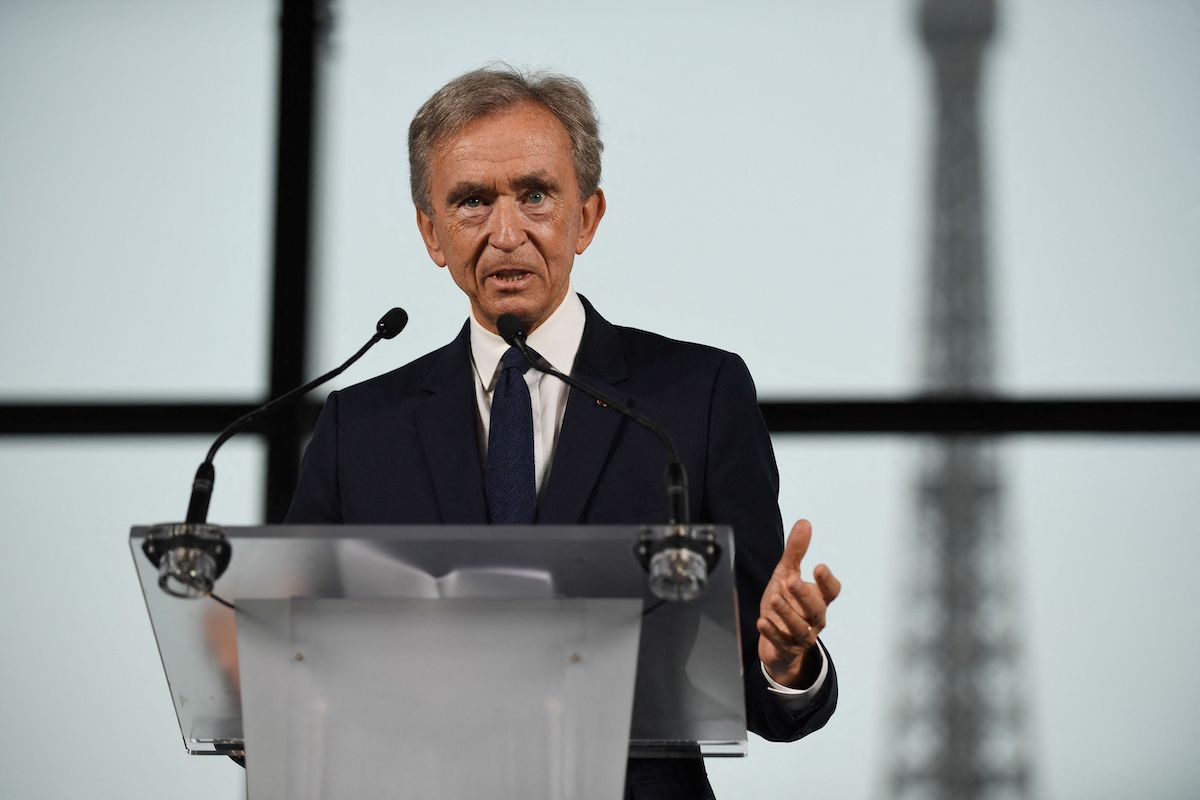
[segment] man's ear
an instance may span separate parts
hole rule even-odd
[[[432,218],[419,208],[416,211],[417,225],[430,257],[438,267],[445,267],[447,263],[442,250]]]
[[[603,217],[606,209],[606,203],[603,191],[598,188],[583,204],[581,211],[581,227],[575,250],[576,255],[582,254],[590,244]]]

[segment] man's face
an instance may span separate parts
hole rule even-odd
[[[495,333],[498,316],[512,312],[532,331],[558,307],[566,293],[574,257],[589,246],[606,206],[600,190],[585,200],[580,200],[569,135],[555,116],[539,104],[523,103],[480,118],[435,149],[430,164],[430,200],[432,216],[418,209],[416,219],[430,256],[438,266],[448,267],[456,284],[468,296],[476,320]]]

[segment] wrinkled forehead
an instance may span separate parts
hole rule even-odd
[[[546,107],[526,101],[480,116],[434,146],[431,161],[434,182],[446,177],[445,173],[466,170],[473,172],[504,171],[510,169],[520,172],[542,171],[557,172],[569,171],[571,178],[575,178],[570,137],[561,122]]]

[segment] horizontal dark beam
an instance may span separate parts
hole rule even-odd
[[[63,404],[52,403],[0,404],[0,435],[76,435],[211,434],[215,436],[234,420],[254,409],[256,405],[248,403],[97,403]],[[300,413],[303,423],[310,429],[321,407],[314,402],[303,403]],[[249,432],[265,433],[269,418],[250,425]]]
[[[970,434],[993,435],[1029,433],[1200,434],[1200,398],[982,399],[953,398],[777,400],[760,403],[770,431],[777,433],[812,434]],[[0,435],[126,435],[149,434],[215,434],[231,421],[253,408],[249,403],[102,403],[80,404],[40,403],[0,403]],[[320,404],[310,401],[303,404],[299,417],[307,430],[315,421]],[[261,433],[263,426],[251,428]]]
[[[1024,399],[920,397],[910,399],[888,400],[839,399],[792,401],[765,401],[760,404],[769,429],[774,433],[837,434],[970,434],[993,435],[1032,433],[1176,434],[1200,434],[1200,398],[1151,398],[1129,399],[1114,398],[1068,399],[1029,398]]]

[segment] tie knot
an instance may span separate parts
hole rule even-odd
[[[510,347],[504,354],[500,362],[500,367],[502,371],[513,369],[518,369],[522,375],[529,369],[529,363],[522,354],[516,347]]]

